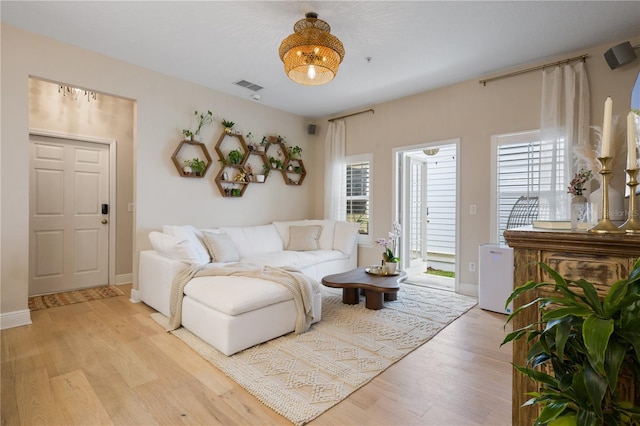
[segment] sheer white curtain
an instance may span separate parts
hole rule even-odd
[[[566,190],[574,173],[583,166],[574,162],[574,147],[581,144],[589,144],[589,91],[587,74],[584,62],[580,62],[574,65],[569,64],[543,69],[543,76],[540,131],[540,148],[535,155],[534,168],[536,176],[531,181],[534,187],[532,192],[537,193],[540,198],[540,219],[565,220],[570,218],[570,197]]]
[[[346,169],[345,161],[346,143],[346,128],[344,120],[337,120],[329,123],[325,144],[325,191],[324,216],[328,219],[345,221],[346,217]]]

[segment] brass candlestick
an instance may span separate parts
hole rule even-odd
[[[597,225],[589,229],[589,232],[605,234],[606,233],[624,233],[625,231],[619,229],[616,225],[611,222],[609,208],[608,185],[608,181],[611,171],[608,167],[608,164],[612,157],[598,157],[602,167],[599,173],[602,177],[602,201],[603,217]]]
[[[628,219],[619,229],[631,234],[640,234],[640,220],[638,220],[638,211],[636,207],[636,191],[635,189],[638,184],[637,178],[639,170],[637,167],[632,169],[626,169],[626,172],[629,176],[629,181],[626,183],[630,190]]]

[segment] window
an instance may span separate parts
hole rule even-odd
[[[364,155],[348,156],[346,160],[346,220],[349,222],[355,222],[359,223],[359,242],[364,243],[366,242],[371,243],[370,230],[371,221],[370,212],[370,191],[372,154],[362,154]]]
[[[492,178],[494,191],[493,214],[492,240],[504,245],[503,233],[507,228],[507,224],[517,201],[522,197],[536,200],[535,211],[526,212],[529,225],[536,218],[546,219],[566,216],[564,204],[558,201],[562,197],[566,198],[565,178],[566,172],[565,161],[566,157],[564,140],[550,141],[540,141],[540,135],[538,131],[520,133],[493,137],[493,147],[495,166]],[[524,226],[522,222],[517,226]]]

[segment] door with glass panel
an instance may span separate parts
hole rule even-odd
[[[453,290],[455,286],[456,254],[456,202],[457,198],[456,167],[457,146],[454,142],[440,145],[409,149],[400,152],[398,160],[399,168],[399,210],[403,225],[402,251],[401,256],[403,266],[409,276],[408,281],[417,284],[431,285]]]

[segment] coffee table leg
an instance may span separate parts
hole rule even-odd
[[[394,293],[384,293],[384,300],[387,301],[393,301],[397,300],[397,292],[392,292]]]
[[[343,291],[343,303],[352,305],[360,303],[359,302],[359,289],[355,288],[344,288]]]
[[[383,308],[383,293],[371,291],[367,290],[365,297],[365,305],[367,309],[375,310],[379,310]]]

